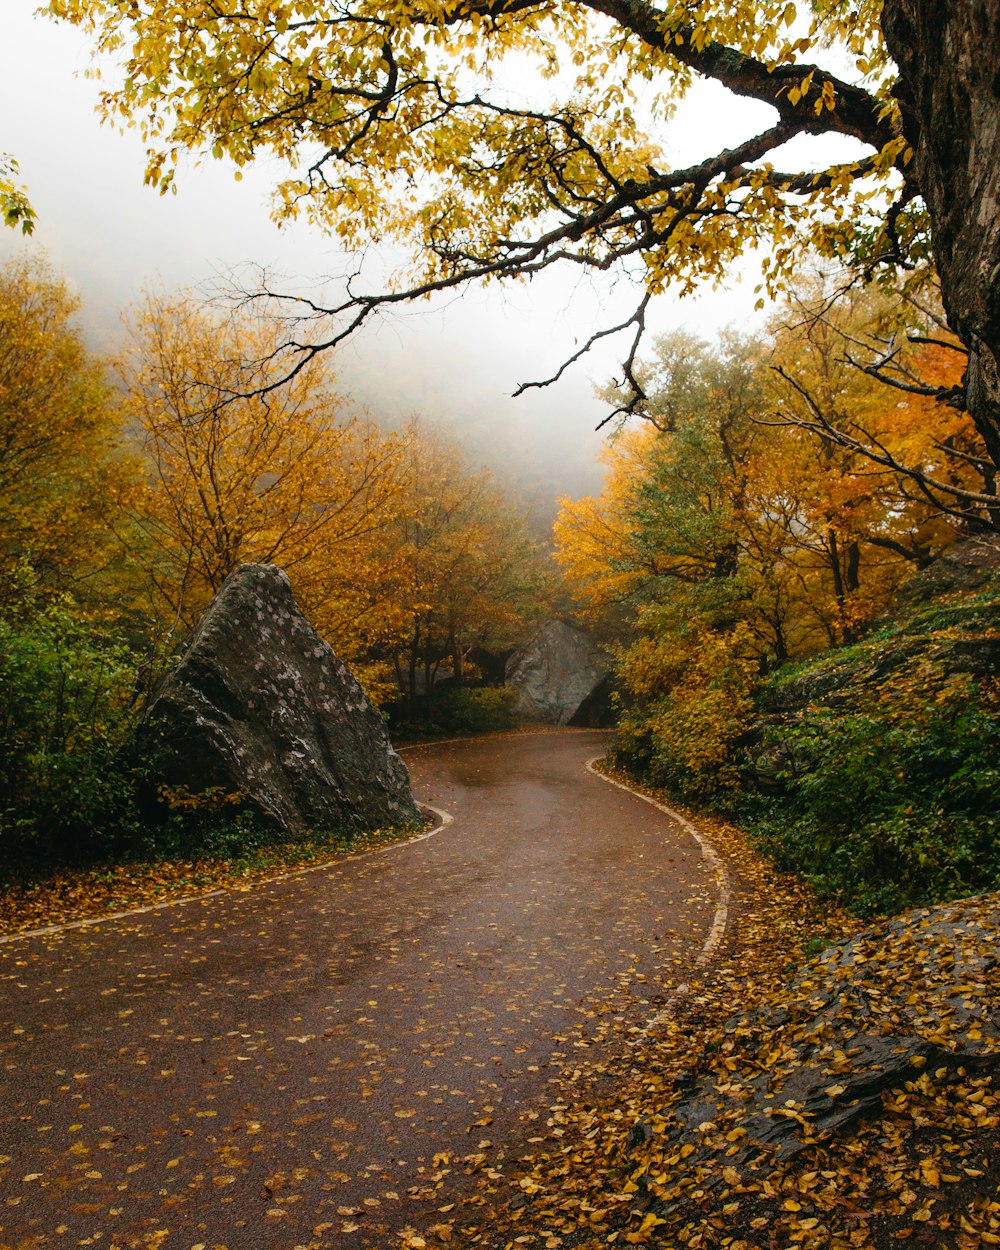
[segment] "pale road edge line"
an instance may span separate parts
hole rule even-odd
[[[598,756],[586,762],[586,768],[599,779],[649,804],[676,822],[696,840],[703,856],[715,875],[717,887],[717,902],[710,931],[695,962],[695,968],[702,969],[709,963],[722,941],[728,924],[732,894],[729,874],[723,861],[706,835],[680,813],[655,799],[601,772],[596,766],[604,757]],[[647,1030],[657,1026],[672,1015],[674,1004],[688,994],[689,986],[683,982],[673,990],[668,999],[668,1005],[649,1020]]]
[[[0,945],[42,936],[49,936],[72,930],[100,925],[119,920],[228,895],[248,893],[255,885],[262,886],[285,881],[335,867],[350,860],[387,854],[427,839],[441,832],[454,822],[454,816],[425,803],[422,807],[438,818],[439,823],[431,829],[407,839],[337,859],[332,859],[274,876],[259,879],[243,889],[218,889],[202,894],[167,900],[142,907],[47,927],[0,936]]]

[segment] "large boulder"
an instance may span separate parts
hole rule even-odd
[[[505,684],[517,694],[515,714],[523,719],[562,725],[600,722],[599,704],[606,699],[609,677],[609,659],[586,632],[563,621],[551,620],[544,624],[526,646],[512,655],[506,665]]]
[[[418,818],[405,764],[391,746],[380,718],[355,678],[308,622],[295,601],[287,575],[276,566],[251,564],[238,567],[226,580],[199,623],[180,662],[157,693],[144,722],[142,744],[163,782],[196,795],[208,790],[240,796],[242,808],[264,824],[291,833],[307,830],[368,829],[400,824]]]

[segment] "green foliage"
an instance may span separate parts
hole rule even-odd
[[[443,697],[435,710],[435,717],[444,727],[457,733],[470,734],[496,731],[513,728],[516,723],[514,712],[515,694],[504,688],[454,689]]]
[[[83,857],[113,842],[128,818],[131,785],[115,760],[131,726],[137,655],[116,637],[74,616],[70,601],[63,599],[46,608],[24,625],[0,620],[0,850],[8,854],[32,849],[61,857]]]
[[[203,801],[172,808],[158,807],[155,812],[144,811],[144,819],[135,828],[135,835],[120,848],[124,858],[145,861],[166,861],[190,859],[224,861],[233,864],[264,866],[270,861],[282,862],[282,851],[296,845],[303,853],[302,858],[311,859],[327,851],[344,851],[365,836],[348,830],[336,829],[293,834],[261,825],[252,815],[239,809],[239,804],[216,801],[216,796],[207,796]]]
[[[868,710],[833,708],[811,709],[799,726],[782,732],[780,747],[786,762],[779,774],[785,793],[764,803],[743,803],[749,827],[782,866],[804,872],[824,893],[845,896],[862,912],[893,912],[908,906],[956,898],[994,886],[1000,874],[1000,819],[997,806],[1000,723],[995,685],[966,676],[926,684],[920,694],[904,689],[889,691]]]
[[[154,804],[144,802],[143,794],[153,792],[157,773],[154,759],[137,759],[131,746],[138,713],[137,678],[142,657],[115,634],[75,616],[73,602],[64,599],[46,607],[24,625],[0,620],[0,859],[6,873],[32,876],[52,865],[201,858],[262,866],[271,858],[280,863],[289,844],[301,844],[301,858],[345,849],[367,837],[343,830],[312,831],[300,838],[260,826],[240,805],[240,796],[211,793],[191,796],[158,792]],[[472,711],[493,701],[470,699]]]
[[[513,709],[517,698],[513,692],[501,687],[455,688],[441,694],[434,694],[421,700],[418,707],[418,717],[399,726],[399,737],[430,738],[458,735],[462,736],[501,731],[514,728],[518,722]]]

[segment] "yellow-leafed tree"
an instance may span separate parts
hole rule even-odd
[[[393,656],[397,680],[412,713],[418,692],[431,689],[441,664],[449,664],[452,677],[460,686],[466,678],[468,654],[478,647],[501,650],[525,634],[527,625],[544,609],[550,582],[549,572],[522,519],[506,501],[492,473],[471,468],[458,446],[440,433],[418,423],[411,426],[407,457],[409,502],[389,537],[392,567],[398,580],[397,601],[406,611]]]
[[[886,384],[848,353],[874,341],[881,311],[867,297],[833,307],[823,297],[790,311],[768,346],[724,339],[716,353],[684,334],[658,343],[658,356],[642,369],[651,428],[621,433],[608,452],[610,474],[601,497],[563,504],[556,526],[557,555],[573,593],[598,615],[617,605],[615,624],[620,632],[619,681],[628,698],[620,737],[631,757],[643,761],[662,779],[693,791],[723,782],[722,762],[753,711],[749,696],[760,670],[851,638],[889,603],[899,583],[955,536],[951,508],[970,501],[928,489],[900,466],[920,463],[931,476],[972,494],[991,464],[967,415],[955,411],[936,436],[920,406],[932,401],[929,393],[954,382],[963,358],[947,344],[902,343],[895,356],[908,390]],[[915,381],[922,366],[931,377],[926,386]]]
[[[74,320],[79,302],[42,261],[18,260],[0,270],[0,579],[3,609],[23,606],[26,597],[71,592],[78,601],[104,602],[115,595],[114,574],[120,547],[114,531],[119,523],[112,502],[130,496],[136,488],[136,468],[124,450],[117,402],[102,363],[89,354]]]
[[[406,504],[404,443],[347,411],[320,362],[270,390],[280,371],[269,358],[279,340],[278,326],[262,317],[214,315],[188,296],[148,300],[134,319],[131,351],[122,362],[126,406],[148,462],[148,486],[138,511],[154,552],[149,562],[154,602],[162,619],[190,627],[229,573],[241,562],[277,563],[291,575],[296,594],[316,625],[348,661],[362,656],[384,631],[385,604],[372,596],[371,587],[380,584],[381,534]]]

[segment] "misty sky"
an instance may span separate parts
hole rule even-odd
[[[178,195],[163,197],[142,185],[144,158],[141,137],[100,125],[94,111],[99,84],[78,74],[90,59],[87,40],[75,29],[33,15],[37,0],[3,0],[3,48],[0,78],[0,149],[16,156],[40,221],[29,247],[43,250],[83,297],[85,327],[95,348],[111,352],[120,338],[120,313],[148,287],[171,290],[184,285],[209,289],[250,261],[283,276],[286,290],[304,291],[351,266],[322,236],[302,224],[275,228],[268,217],[270,174],[262,162],[237,183],[220,162],[189,163],[178,176]],[[594,330],[630,314],[637,292],[627,284],[597,286],[569,274],[550,274],[502,292],[476,290],[379,321],[340,352],[335,365],[344,389],[376,416],[394,424],[420,411],[458,433],[473,456],[532,486],[533,495],[579,494],[595,489],[600,481],[594,458],[603,438],[593,428],[605,411],[592,392],[615,374],[621,338],[577,366],[556,386],[513,400],[509,395],[521,381],[546,377]],[[772,110],[743,101],[733,115],[724,90],[708,84],[697,98],[669,151],[676,165],[688,162],[765,125]],[[748,265],[748,277],[693,299],[660,298],[650,320],[657,333],[681,326],[710,337],[721,324],[753,325],[754,270]],[[13,231],[0,231],[0,260],[26,246]]]

